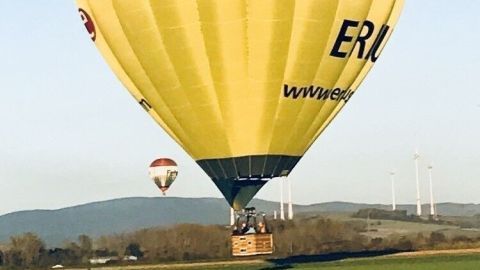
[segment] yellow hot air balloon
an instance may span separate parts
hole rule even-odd
[[[269,179],[289,174],[307,150],[349,100],[379,56],[397,21],[403,5],[403,0],[77,0],[80,14],[92,40],[115,73],[138,102],[183,149],[190,154],[211,178],[234,209],[242,209]]]

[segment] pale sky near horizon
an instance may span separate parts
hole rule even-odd
[[[161,156],[173,157],[180,165],[179,177],[167,195],[183,197],[221,197],[220,193],[207,176],[185,152],[157,126],[122,86],[105,63],[89,38],[80,20],[74,1],[29,0],[0,0],[0,149],[0,214],[27,209],[52,209],[95,201],[134,196],[161,196],[147,175],[147,167],[154,158]],[[437,201],[467,202],[480,203],[480,92],[478,85],[480,74],[480,15],[480,0],[451,1],[443,0],[408,0],[395,32],[379,60],[357,93],[300,162],[291,174],[294,202],[304,204],[331,201],[345,201],[375,203],[391,203],[389,171],[394,168],[397,173],[397,203],[415,203],[415,186],[413,152],[417,147],[421,155],[420,168],[422,202],[427,202],[428,189],[427,166],[433,161],[435,197]],[[257,198],[279,200],[279,181],[272,181],[257,194]]]

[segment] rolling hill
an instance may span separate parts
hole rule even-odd
[[[167,226],[182,223],[209,224],[226,224],[229,220],[229,210],[224,200],[219,198],[184,198],[166,197],[146,198],[136,197],[97,202],[55,210],[35,210],[15,212],[0,216],[0,242],[7,242],[10,236],[28,232],[34,232],[44,239],[48,246],[59,246],[66,240],[74,240],[81,234],[86,234],[93,237],[136,230],[143,228],[159,226]],[[370,204],[361,204],[341,202],[330,202],[308,205],[294,205],[295,213],[306,212],[354,212],[363,208],[372,208],[389,209],[390,205]],[[480,205],[472,204],[464,204],[445,203],[437,205],[438,212],[444,215],[469,216],[480,213]],[[256,199],[250,204],[268,213],[272,213],[278,207],[278,202],[274,202]],[[415,209],[415,205],[399,205],[398,209],[405,209],[412,213]],[[424,210],[427,211],[428,206],[424,204]]]

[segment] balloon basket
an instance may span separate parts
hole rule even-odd
[[[273,237],[271,233],[255,233],[257,234],[235,235],[231,235],[232,251],[232,256],[251,256],[258,255],[273,254]]]
[[[256,214],[255,208],[247,208],[236,213],[237,218],[233,228],[231,237],[232,253],[233,256],[249,256],[271,254],[273,253],[273,236],[270,230],[268,229],[264,213],[260,214]]]

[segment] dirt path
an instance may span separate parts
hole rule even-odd
[[[420,256],[441,255],[445,255],[466,254],[480,254],[480,248],[473,248],[471,249],[462,249],[440,250],[430,250],[420,251],[406,252],[398,253],[390,255],[386,255],[385,257],[415,257]]]
[[[234,260],[230,261],[209,262],[187,263],[169,264],[147,265],[142,265],[120,266],[94,268],[91,269],[98,270],[118,270],[123,269],[127,270],[148,269],[185,269],[183,268],[201,269],[205,267],[209,267],[216,266],[221,267],[221,266],[244,265],[254,265],[263,264],[267,262],[264,260]]]

